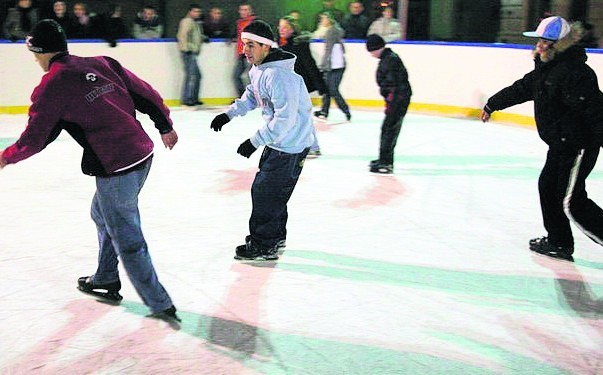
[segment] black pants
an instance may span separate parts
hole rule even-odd
[[[538,182],[544,226],[548,233],[550,243],[557,246],[573,246],[574,242],[570,226],[570,220],[590,238],[598,244],[603,245],[603,210],[587,197],[587,193],[585,189],[585,181],[595,166],[599,152],[599,147],[590,148],[574,151],[561,150],[551,147],[548,152],[546,161]]]
[[[286,225],[288,217],[287,205],[301,173],[309,148],[297,154],[291,154],[278,151],[269,147],[265,147],[259,163],[259,170],[254,179],[251,190],[252,200],[252,212],[249,222],[249,226],[252,245],[261,249],[268,249],[274,247],[278,241],[286,239]]]
[[[321,112],[326,116],[328,116],[331,102],[331,98],[334,98],[337,105],[346,116],[350,115],[350,111],[349,107],[347,103],[339,91],[339,87],[342,80],[345,68],[335,69],[323,73],[323,77],[325,81],[327,87],[327,91],[322,97],[322,105]]]
[[[379,159],[381,164],[394,164],[394,151],[401,128],[403,119],[406,114],[410,102],[410,98],[403,99],[391,102],[386,102],[385,118],[384,118],[381,129]]]

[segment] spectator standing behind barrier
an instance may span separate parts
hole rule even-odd
[[[3,26],[4,33],[4,37],[13,41],[18,40],[24,40],[26,36],[38,20],[38,10],[32,6],[32,0],[19,0],[14,8],[9,9],[7,17]]]
[[[212,7],[209,12],[209,16],[207,20],[205,20],[203,24],[204,30],[204,34],[209,38],[225,38],[229,39],[233,37],[232,36],[229,26],[227,22],[223,17],[223,10],[218,7]]]
[[[150,5],[145,5],[142,10],[137,15],[133,25],[132,32],[135,39],[155,39],[162,38],[164,29],[163,23],[161,19],[157,14],[156,9]]]
[[[321,22],[321,15],[326,12],[330,12],[334,20],[340,25],[344,17],[344,12],[336,7],[335,9],[334,0],[322,0],[323,8],[315,15],[314,20],[314,30],[319,29]]]
[[[301,32],[300,28],[295,19],[290,16],[285,16],[279,20],[279,46],[285,51],[293,53],[297,58],[294,65],[294,71],[302,77],[308,92],[318,91],[321,96],[326,92],[326,86],[310,50],[310,41],[313,35],[308,32]],[[308,158],[321,156],[321,153],[316,132],[314,127],[314,142],[308,154]]]
[[[244,54],[244,44],[241,38],[241,34],[244,28],[257,18],[254,14],[252,6],[248,3],[244,3],[238,6],[239,19],[236,22],[236,37],[237,41],[236,50],[236,57],[235,66],[233,74],[233,78],[236,90],[239,97],[242,95],[245,90],[245,85],[241,76],[248,69],[249,65]]]
[[[325,48],[319,68],[323,75],[327,88],[326,92],[322,98],[322,107],[320,111],[317,111],[313,114],[320,120],[326,121],[328,116],[331,102],[331,98],[334,98],[340,110],[345,114],[347,121],[351,121],[351,115],[349,107],[339,90],[339,86],[342,80],[346,66],[345,55],[345,48],[342,40],[344,32],[335,20],[330,12],[324,12],[321,17],[321,29],[325,31],[324,40]]]
[[[108,41],[111,47],[116,47],[118,39],[122,39],[129,38],[130,36],[128,28],[122,16],[122,9],[121,5],[115,4],[110,4],[109,14],[103,15],[102,27],[100,28],[101,36]]]
[[[54,20],[62,27],[65,32],[69,35],[69,29],[73,20],[67,12],[67,7],[65,2],[61,0],[53,2],[53,13],[50,18]]]
[[[79,278],[78,287],[81,291],[117,302],[123,299],[119,293],[121,286],[118,265],[121,261],[136,291],[155,317],[172,321],[179,320],[170,297],[158,279],[140,225],[140,214],[138,208],[138,197],[150,170],[153,156],[153,143],[136,117],[136,111],[148,114],[161,134],[162,143],[171,150],[179,139],[173,129],[168,110],[159,94],[149,85],[112,58],[102,56],[90,57],[69,55],[65,33],[54,20],[46,19],[35,25],[27,39],[27,46],[46,75],[32,93],[27,126],[17,141],[0,153],[0,168],[17,163],[40,152],[65,130],[84,148],[81,171],[96,178],[96,189],[91,208],[91,216],[97,227],[99,248],[97,271],[93,275]]]
[[[73,39],[86,39],[94,37],[93,32],[94,30],[92,17],[88,13],[87,4],[80,2],[74,4],[73,9],[73,16],[71,26],[66,30],[68,38]]]
[[[400,57],[389,48],[385,48],[385,40],[377,34],[370,34],[367,39],[366,48],[373,57],[380,59],[376,75],[376,80],[380,90],[380,94],[384,97],[386,106],[385,115],[381,128],[379,158],[370,162],[369,169],[372,173],[389,175],[394,173],[394,152],[405,115],[409,106],[412,93],[407,71]]]
[[[397,40],[401,38],[401,26],[398,20],[393,17],[394,12],[392,7],[387,6],[382,9],[382,16],[373,22],[369,27],[368,34],[376,34],[380,36],[384,39],[386,43]]]
[[[581,36],[577,28],[573,28],[561,17],[553,16],[542,20],[535,31],[523,32],[524,36],[538,38],[534,52],[535,68],[514,83],[489,98],[481,114],[482,121],[487,122],[493,112],[529,101],[534,101],[534,115],[539,136],[549,146],[546,159],[538,181],[541,208],[546,235],[529,241],[530,250],[550,257],[573,261],[574,243],[570,220],[594,242],[603,245],[603,210],[588,198],[584,183],[595,166],[603,141],[603,94],[599,89],[596,73],[586,64],[587,56],[584,48],[578,44]]]
[[[354,1],[349,3],[348,10],[349,13],[345,15],[341,25],[345,32],[345,39],[366,39],[367,31],[371,23],[369,18],[364,13],[364,5],[359,1]]]
[[[204,104],[199,99],[200,84],[202,76],[198,63],[198,57],[200,53],[202,44],[207,38],[201,31],[202,26],[197,21],[201,18],[202,11],[199,5],[191,3],[187,15],[180,21],[177,34],[178,46],[182,58],[184,71],[184,77],[181,95],[181,104],[190,109],[196,109],[196,106]]]
[[[255,108],[261,108],[265,125],[239,146],[237,153],[248,158],[261,146],[265,146],[259,164],[259,169],[251,186],[252,212],[249,221],[249,234],[245,239],[245,244],[236,247],[235,260],[278,260],[278,250],[284,247],[287,234],[286,224],[288,219],[287,204],[294,190],[302,170],[306,156],[313,141],[313,128],[311,116],[312,104],[303,79],[294,72],[295,55],[278,48],[270,25],[260,20],[254,20],[243,31],[241,36],[245,46],[244,51],[252,66],[250,70],[251,82],[241,98],[236,100],[226,112],[215,117],[211,124],[213,130],[218,131],[234,117],[243,116]]]

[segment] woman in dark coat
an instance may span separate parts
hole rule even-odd
[[[294,71],[302,77],[309,93],[316,91],[321,95],[326,92],[326,87],[325,83],[313,57],[312,56],[309,43],[311,39],[311,33],[302,33],[297,22],[293,17],[285,16],[279,20],[279,46],[284,50],[295,54],[297,57],[294,67]],[[307,157],[316,157],[321,155],[320,150],[315,132],[315,141]]]

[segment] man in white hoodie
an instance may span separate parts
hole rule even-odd
[[[237,116],[244,116],[247,112],[260,107],[265,124],[250,138],[242,143],[236,152],[248,159],[258,147],[265,146],[251,190],[253,208],[249,224],[250,233],[245,239],[245,244],[237,246],[235,260],[278,260],[278,250],[284,247],[286,238],[287,204],[299,178],[307,154],[314,140],[312,117],[312,104],[302,77],[294,72],[295,55],[277,48],[274,32],[266,22],[255,19],[243,30],[241,37],[244,44],[244,53],[247,60],[252,66],[249,73],[251,82],[241,97],[232,104],[226,112],[215,117],[210,126],[215,131],[220,131],[224,125]]]

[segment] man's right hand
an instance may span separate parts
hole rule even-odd
[[[212,120],[210,127],[215,131],[221,131],[221,130],[223,126],[224,125],[230,121],[230,119],[227,114],[223,113],[218,115]]]

